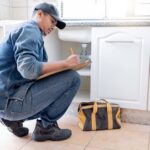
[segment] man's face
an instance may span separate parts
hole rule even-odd
[[[53,17],[46,13],[42,13],[40,17],[40,27],[42,30],[45,36],[51,32],[54,28],[56,26],[57,22]]]

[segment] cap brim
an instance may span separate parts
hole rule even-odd
[[[64,29],[66,27],[66,23],[56,16],[52,15],[53,18],[54,16],[54,18],[57,22],[56,27],[58,27],[60,29]]]

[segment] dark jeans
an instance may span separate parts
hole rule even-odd
[[[4,115],[4,118],[10,120],[28,120],[37,118],[41,118],[42,122],[45,127],[51,122],[58,120],[64,114],[71,103],[80,85],[80,77],[77,72],[70,70],[69,71],[65,71],[45,78],[37,81],[30,87],[24,100],[23,101],[15,100],[10,100],[8,106]]]

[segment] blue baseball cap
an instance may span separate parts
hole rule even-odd
[[[64,29],[66,25],[66,23],[59,18],[59,14],[57,9],[54,5],[47,3],[39,3],[41,4],[37,4],[34,9],[34,11],[37,10],[41,10],[46,13],[47,13],[53,17],[57,22],[56,27],[58,27],[60,29]]]

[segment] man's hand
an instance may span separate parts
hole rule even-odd
[[[54,62],[55,63],[43,62],[42,67],[42,71],[41,75],[52,72],[57,72],[59,70],[72,68],[76,66],[80,63],[79,56],[74,54],[70,55],[67,59]]]
[[[70,55],[66,60],[66,63],[68,67],[73,67],[79,64],[80,62],[79,56],[75,54]]]

